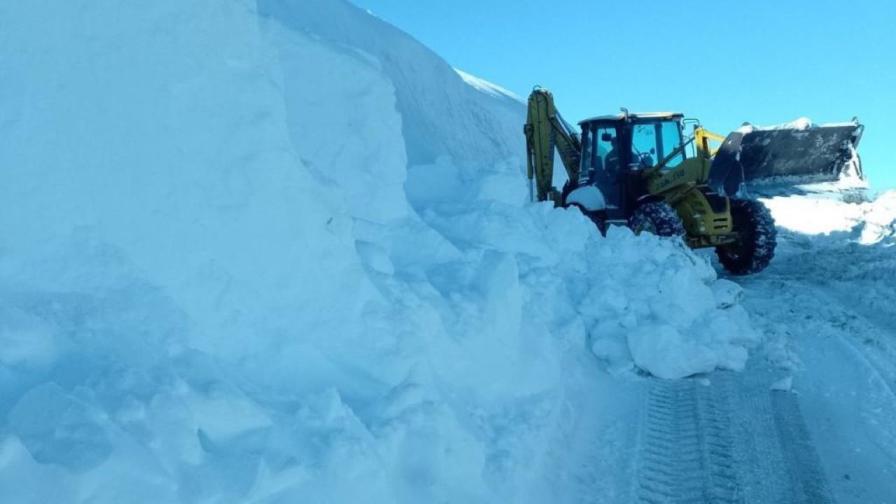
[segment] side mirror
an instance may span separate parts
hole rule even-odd
[[[601,135],[601,141],[606,142],[610,142],[612,141],[614,137],[609,133],[606,133],[606,132]]]

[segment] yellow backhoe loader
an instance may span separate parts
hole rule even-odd
[[[745,126],[725,137],[708,131],[697,120],[687,119],[680,113],[628,113],[590,118],[580,122],[580,132],[566,122],[557,111],[551,92],[537,87],[528,98],[528,119],[524,129],[527,146],[528,174],[532,199],[551,201],[558,206],[578,208],[604,232],[609,224],[624,224],[638,233],[647,231],[660,236],[680,236],[692,248],[715,247],[720,262],[731,274],[742,275],[759,272],[771,262],[776,244],[776,230],[772,216],[762,203],[746,196],[749,184],[834,181],[850,168],[861,177],[861,166],[855,151],[863,128],[856,120],[839,125],[761,129]],[[566,169],[567,180],[559,191],[553,184],[555,152]],[[684,131],[687,123],[693,124],[692,134],[686,138]]]

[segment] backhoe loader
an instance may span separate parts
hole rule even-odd
[[[580,122],[580,132],[564,120],[557,110],[551,92],[536,86],[529,98],[527,123],[524,127],[527,147],[527,173],[530,183],[530,197],[539,201],[551,201],[557,206],[578,208],[604,232],[610,224],[628,225],[635,233],[648,232],[661,236],[679,236],[692,248],[714,247],[721,264],[732,274],[745,275],[762,271],[773,258],[777,234],[772,216],[762,203],[749,197],[750,184],[829,181],[835,180],[850,168],[861,177],[861,166],[855,151],[863,129],[858,122],[816,127],[759,129],[746,126],[724,137],[702,127],[699,122],[674,112],[630,113],[624,108],[621,114],[595,117]],[[555,152],[565,168],[567,180],[559,191],[553,184]],[[690,137],[684,135],[685,123],[694,124]]]

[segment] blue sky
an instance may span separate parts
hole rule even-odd
[[[571,122],[597,114],[615,113],[622,105],[632,110],[676,110],[698,118],[710,129],[725,133],[748,121],[758,124],[781,123],[805,116],[816,122],[846,121],[857,115],[867,128],[859,150],[874,188],[896,188],[896,124],[896,1],[763,0],[731,2],[556,0],[352,0],[428,45],[454,66],[501,85],[524,97],[536,83],[553,90],[562,114]]]

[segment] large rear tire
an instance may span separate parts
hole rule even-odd
[[[663,201],[655,201],[642,204],[635,210],[629,220],[629,227],[637,234],[644,232],[648,232],[655,235],[663,237],[683,237],[685,234],[685,229],[680,217],[674,209],[667,203]]]
[[[739,235],[738,241],[734,243],[717,247],[716,252],[720,262],[726,270],[735,275],[745,275],[760,272],[768,266],[774,255],[776,244],[776,231],[774,219],[768,209],[760,201],[731,199],[731,211],[734,229]]]

